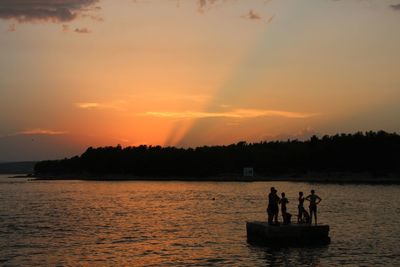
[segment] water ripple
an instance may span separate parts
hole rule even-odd
[[[35,266],[39,265],[68,266],[84,265],[95,266],[131,265],[138,266],[336,266],[400,266],[400,228],[399,224],[400,186],[313,185],[305,183],[253,183],[117,182],[89,182],[77,181],[33,182],[23,181],[15,182],[0,177],[0,266]],[[331,229],[332,244],[318,248],[292,248],[274,249],[249,245],[246,241],[245,220],[265,220],[266,193],[272,185],[289,195],[289,211],[295,213],[297,191],[308,191],[313,187],[323,199],[319,209],[321,222],[329,222]]]

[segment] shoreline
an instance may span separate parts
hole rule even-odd
[[[206,177],[174,176],[169,177],[155,176],[138,176],[118,174],[106,174],[102,175],[82,174],[72,174],[40,175],[28,174],[24,176],[20,175],[12,177],[10,178],[31,178],[31,180],[45,181],[56,180],[73,180],[96,181],[165,181],[163,182],[174,181],[201,182],[300,182],[311,183],[334,184],[400,184],[400,174],[394,174],[383,176],[374,176],[368,173],[309,173],[311,174],[295,175],[270,175],[249,177],[245,177],[235,174]]]

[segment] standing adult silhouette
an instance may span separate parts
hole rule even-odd
[[[289,223],[288,220],[287,206],[286,206],[289,202],[287,198],[286,199],[285,194],[283,191],[281,194],[281,200],[280,198],[279,202],[281,205],[281,210],[283,222],[284,224],[288,224]]]
[[[310,223],[312,223],[312,218],[314,214],[314,220],[316,225],[317,223],[317,206],[322,200],[319,196],[315,194],[315,190],[311,190],[311,194],[306,197],[305,199],[309,201],[310,203],[309,207],[310,215],[311,218]]]
[[[275,221],[275,224],[278,224],[279,203],[280,198],[279,197],[277,194],[277,190],[273,187],[271,187],[270,192],[268,196],[268,206],[267,210],[268,218],[268,222],[271,226]]]

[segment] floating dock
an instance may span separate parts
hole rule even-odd
[[[294,224],[284,225],[270,225],[266,222],[260,222],[255,221],[246,223],[247,235],[247,239],[249,243],[272,246],[293,245],[307,245],[311,246],[318,245],[325,245],[330,243],[329,230],[329,225]]]

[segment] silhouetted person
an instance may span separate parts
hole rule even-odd
[[[304,201],[305,199],[303,195],[303,192],[299,192],[298,205],[298,218],[297,222],[299,223],[303,223],[303,215],[305,210],[304,207]]]
[[[288,224],[287,215],[287,206],[286,206],[289,202],[287,198],[286,199],[285,194],[283,191],[281,194],[281,200],[280,198],[279,202],[281,205],[281,210],[283,221],[284,224]]]
[[[314,215],[315,224],[317,224],[317,206],[321,201],[322,200],[319,196],[315,194],[315,190],[311,190],[311,194],[305,198],[306,200],[310,201],[310,207],[309,205],[310,215],[310,223],[312,223],[312,218],[314,213]]]
[[[268,206],[267,210],[268,218],[268,222],[271,226],[272,225],[274,220],[275,224],[278,224],[279,203],[280,198],[278,197],[277,192],[274,187],[271,187],[270,194],[269,192],[268,199]]]

